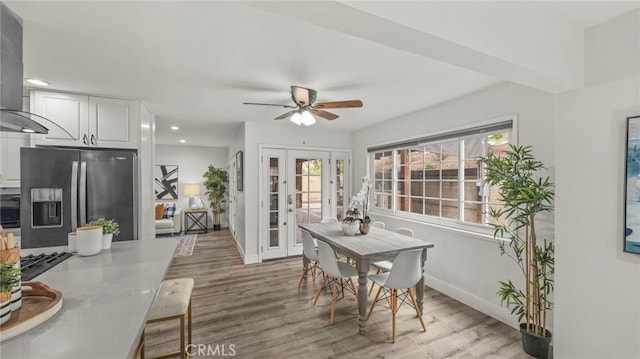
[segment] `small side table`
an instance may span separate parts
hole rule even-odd
[[[204,234],[208,232],[208,208],[202,208],[200,209],[185,209],[185,234],[190,232],[199,231],[204,231]]]

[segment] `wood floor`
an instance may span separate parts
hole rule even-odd
[[[310,279],[306,280],[301,287],[297,287],[301,272],[301,257],[244,266],[229,231],[224,230],[212,233],[199,234],[193,256],[174,258],[166,278],[193,277],[195,282],[193,297],[193,344],[200,345],[201,353],[197,358],[225,357],[248,358],[417,358],[433,359],[450,358],[531,358],[522,351],[519,332],[463,304],[429,288],[425,290],[423,317],[428,331],[423,332],[412,308],[404,305],[398,315],[396,344],[391,343],[391,312],[385,304],[379,303],[367,325],[368,332],[364,337],[358,334],[357,306],[354,296],[348,292],[336,305],[334,325],[329,326],[330,292],[323,293],[315,307],[309,299]],[[174,349],[178,346],[178,325],[155,324],[147,327],[147,356]],[[193,347],[192,353],[197,353],[198,347]]]

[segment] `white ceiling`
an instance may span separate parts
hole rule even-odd
[[[245,102],[291,104],[289,86],[297,85],[318,90],[318,102],[359,99],[365,104],[362,109],[332,109],[340,118],[334,121],[319,120],[317,127],[353,130],[401,116],[504,81],[511,81],[555,93],[582,86],[584,28],[637,8],[638,1],[540,2],[466,2],[398,1],[346,2],[261,2],[181,1],[104,2],[86,1],[63,2],[6,1],[7,5],[24,19],[24,76],[48,80],[54,89],[144,100],[156,117],[156,142],[162,144],[178,144],[178,139],[185,138],[188,145],[227,146],[232,135],[243,121],[271,122],[275,126],[296,126],[287,121],[272,121],[287,109],[275,107],[241,105]],[[179,125],[177,133],[168,128],[172,125]]]

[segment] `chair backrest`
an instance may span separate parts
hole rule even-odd
[[[303,252],[306,257],[310,260],[315,261],[319,261],[318,253],[314,243],[312,235],[306,230],[302,229],[301,232],[302,232]]]
[[[383,229],[385,229],[385,223],[380,221],[375,221],[371,223],[371,227],[375,227]]]
[[[321,223],[336,223],[339,221],[335,218],[329,217],[325,217],[327,218],[322,218]]]
[[[331,277],[338,278],[343,277],[339,269],[334,251],[327,243],[318,240],[318,251],[319,261],[324,273]]]
[[[413,237],[414,233],[413,230],[412,230],[408,228],[398,228],[394,231],[397,233],[412,237]]]
[[[421,269],[421,259],[422,249],[416,249],[414,250],[408,250],[400,253],[393,262],[392,268],[386,281],[384,287],[395,289],[404,289],[413,286],[421,279],[423,272]]]

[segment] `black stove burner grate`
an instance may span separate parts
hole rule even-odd
[[[28,281],[50,269],[73,255],[72,253],[64,252],[55,252],[50,254],[28,255],[20,258],[21,268],[21,281]]]

